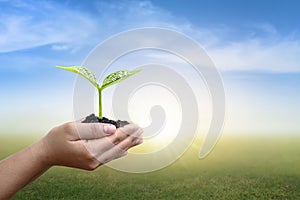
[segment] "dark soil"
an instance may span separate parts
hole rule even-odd
[[[122,127],[128,124],[130,123],[126,121],[116,120],[118,121],[111,120],[107,118],[103,117],[101,119],[98,117],[94,115],[96,114],[91,114],[85,118],[82,122],[83,123],[108,123],[116,126],[116,128]]]

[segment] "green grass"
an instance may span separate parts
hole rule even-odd
[[[272,137],[242,137],[222,138],[214,150],[207,158],[200,160],[197,158],[198,150],[198,144],[194,145],[184,156],[175,163],[168,167],[155,172],[144,174],[131,174],[119,172],[106,167],[101,167],[92,172],[85,171],[60,167],[53,168],[46,173],[36,181],[29,185],[17,194],[13,199],[294,199],[300,199],[300,138],[295,136],[291,137],[290,136],[270,138]],[[1,140],[1,156],[2,158],[13,150],[9,144],[9,141]],[[4,151],[2,144],[7,145],[10,151]],[[24,142],[15,145],[15,149],[19,148]]]

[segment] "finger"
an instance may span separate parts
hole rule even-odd
[[[116,145],[120,148],[126,151],[130,148],[137,145],[141,144],[143,141],[142,135],[143,131],[144,130],[140,129],[139,130],[134,133],[134,134],[129,136],[118,144]]]
[[[114,146],[116,145],[124,140],[129,137],[131,138],[128,140],[134,140],[134,138],[136,138],[141,137],[142,129],[140,128],[135,128],[137,127],[136,124],[134,129],[131,128],[133,127],[125,128],[124,131],[126,132],[135,130],[136,131],[129,136],[119,129],[117,129],[115,133],[109,136],[96,139],[82,139],[83,143],[87,149],[94,157],[98,159],[104,152],[109,151],[109,149],[116,147]]]
[[[81,140],[83,144],[86,148],[90,154],[98,160],[99,160],[102,154],[106,152],[115,147],[115,146],[108,137],[102,137],[104,138],[89,140]]]
[[[112,142],[110,143],[117,144],[123,140],[128,137],[128,135],[124,133],[118,129],[117,129],[115,133],[107,137],[107,138]]]
[[[110,149],[117,147],[115,146],[126,139],[130,141],[136,140],[134,139],[137,138],[141,138],[142,130],[143,129],[138,129],[136,132],[129,136],[123,133],[122,131],[118,130],[117,130],[115,134],[109,136],[96,139],[92,139],[90,140],[86,139],[84,140],[80,140],[82,141],[84,145],[91,154],[92,155],[99,160],[99,157],[104,153],[111,150]],[[125,145],[118,146],[118,148],[125,146],[123,147],[127,149],[129,148]]]
[[[143,143],[143,138],[138,138],[131,147],[130,146],[127,150],[135,146],[139,145]]]
[[[132,123],[130,124],[128,124],[122,127],[118,128],[118,130],[119,130],[125,134],[127,135],[131,135],[135,133],[140,131],[141,128],[137,125]]]
[[[114,134],[116,132],[116,128],[115,126],[110,124],[96,123],[76,123],[75,126],[78,132],[80,139],[87,139],[85,140],[97,139]]]
[[[124,156],[128,154],[128,152],[122,149],[117,146],[114,146],[114,147],[105,152],[100,156],[97,158],[100,163],[104,164],[110,161]]]
[[[126,151],[130,148],[137,145],[142,143],[143,142],[142,137],[143,129],[142,129],[138,127],[138,128],[133,129],[136,131],[132,133],[132,134],[128,136],[118,129],[117,129],[116,133],[110,136],[92,140],[83,140],[84,145],[91,154],[94,157],[100,162],[103,164],[112,160],[126,155]],[[125,133],[127,130],[129,129],[125,129]],[[117,144],[118,142],[118,145],[114,145]],[[132,128],[131,131],[133,130]]]
[[[100,163],[104,164],[110,161],[124,156],[128,154],[127,150],[132,147],[142,143],[142,141],[143,141],[141,137],[129,136],[117,145],[114,145],[107,137],[99,139],[93,140],[84,141],[84,144],[87,149],[92,156],[97,159]]]
[[[141,137],[141,135],[143,131],[140,127],[134,124],[129,124],[125,126],[117,129],[116,133],[108,137],[111,139],[112,143],[117,144],[124,140],[125,139],[130,136],[135,137]]]

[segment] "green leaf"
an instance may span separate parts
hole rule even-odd
[[[69,71],[73,72],[82,76],[88,80],[90,82],[97,88],[99,88],[99,85],[98,85],[96,77],[93,72],[92,72],[88,69],[86,67],[80,66],[75,66],[67,67],[61,66],[57,66],[55,67],[59,68]]]
[[[132,76],[141,71],[142,70],[135,70],[131,71],[127,70],[121,70],[114,72],[108,75],[103,81],[101,88],[102,90],[110,86],[120,82],[126,79],[131,76]]]

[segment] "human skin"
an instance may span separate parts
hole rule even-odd
[[[117,129],[112,125],[97,123],[81,123],[78,121],[63,124],[50,130],[47,135],[35,143],[0,162],[0,199],[9,199],[17,192],[49,169],[53,166],[63,166],[88,170],[93,170],[105,163],[123,156],[127,155],[127,150],[142,143],[141,128],[134,124],[127,125]]]

